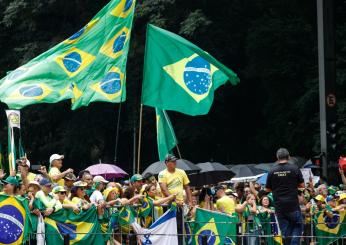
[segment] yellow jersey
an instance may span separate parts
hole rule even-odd
[[[216,207],[218,210],[228,214],[231,214],[235,212],[235,203],[233,199],[225,195],[216,201]]]
[[[177,194],[176,199],[178,201],[184,201],[184,185],[188,185],[190,182],[184,170],[176,168],[174,172],[170,173],[167,169],[164,170],[159,173],[158,178],[159,183],[165,183],[167,186],[168,190],[170,194]]]
[[[61,174],[60,170],[58,168],[54,167],[52,167],[49,172],[49,176],[52,178],[52,176],[58,175]],[[52,179],[52,180],[53,182],[58,184],[60,186],[64,186],[64,180],[63,178],[57,181],[55,181]]]

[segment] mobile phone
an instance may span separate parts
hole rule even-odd
[[[31,170],[32,170],[36,171],[41,170],[41,165],[33,165],[31,166]]]

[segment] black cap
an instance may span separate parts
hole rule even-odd
[[[219,185],[214,188],[215,189],[215,193],[216,192],[221,189],[224,189],[225,191],[226,187],[226,186],[223,185]]]
[[[175,156],[171,154],[167,154],[165,158],[165,163],[170,162],[175,162],[179,159],[175,157]]]

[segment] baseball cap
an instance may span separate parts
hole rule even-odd
[[[169,154],[167,154],[165,158],[165,163],[170,162],[174,162],[178,160],[179,159],[174,156],[175,155]]]
[[[18,179],[14,176],[9,176],[4,180],[1,181],[5,184],[9,184],[17,186],[19,185],[19,183]]]
[[[318,201],[325,202],[325,198],[321,195],[317,195],[314,199]]]
[[[108,183],[110,181],[105,180],[102,176],[96,176],[93,178],[93,182],[95,183],[100,182],[104,183]]]
[[[73,186],[78,187],[86,187],[87,185],[87,183],[82,181],[78,181],[74,183],[73,182]]]
[[[340,193],[339,200],[339,201],[345,199],[346,199],[346,193],[342,193],[341,195]]]
[[[30,186],[31,185],[35,185],[39,187],[40,187],[40,186],[39,182],[35,181],[30,181],[28,185]]]
[[[52,183],[49,179],[45,178],[42,178],[39,183],[41,186],[52,185]]]
[[[326,199],[326,202],[331,202],[329,201],[335,200],[333,196],[332,195],[328,195]]]
[[[49,161],[51,165],[54,160],[64,159],[64,155],[54,154],[51,155]]]
[[[143,180],[143,179],[142,175],[138,174],[133,175],[130,179],[131,184],[132,183],[138,181]]]
[[[53,188],[52,192],[55,194],[59,193],[60,192],[66,192],[65,188],[61,186],[57,186]]]
[[[217,191],[222,189],[225,190],[226,190],[226,187],[223,185],[219,185],[214,188],[215,190],[216,193]]]
[[[64,178],[64,179],[69,180],[76,181],[77,180],[76,176],[72,173],[69,173],[65,175]]]
[[[334,195],[335,194],[337,190],[335,186],[329,186],[328,189],[328,194],[330,195]]]

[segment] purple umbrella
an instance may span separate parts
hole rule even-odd
[[[88,167],[86,170],[90,171],[91,175],[95,176],[96,175],[100,175],[107,179],[117,178],[121,178],[127,175],[128,175],[125,171],[115,165],[103,163],[99,163]]]

